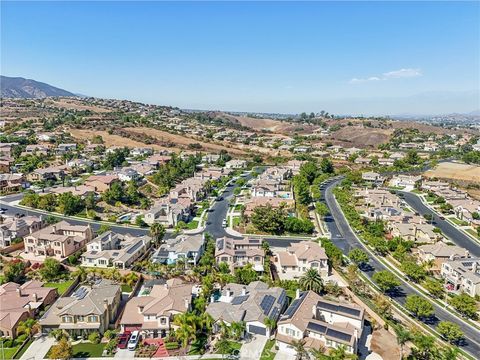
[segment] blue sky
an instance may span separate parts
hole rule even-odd
[[[235,2],[13,2],[1,1],[1,71],[3,75],[33,78],[74,92],[100,97],[131,99],[150,103],[174,105],[185,108],[275,112],[327,111],[339,114],[353,113],[377,114],[468,112],[479,109],[480,65],[480,2],[464,2]]]

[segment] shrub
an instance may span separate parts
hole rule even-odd
[[[94,332],[89,335],[88,334],[88,339],[91,343],[96,344],[100,343],[100,336],[98,332]]]

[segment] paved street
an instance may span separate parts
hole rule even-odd
[[[341,180],[335,180],[329,182],[327,186],[322,187],[322,199],[328,206],[330,213],[326,218],[326,223],[328,228],[332,235],[332,240],[346,255],[352,248],[360,248],[366,251],[370,256],[369,266],[361,270],[367,277],[371,278],[375,272],[386,270],[390,271],[386,266],[382,264],[372,252],[359,241],[349,226],[347,221],[334,197],[332,190]],[[461,348],[476,357],[480,354],[480,344],[477,339],[480,339],[480,331],[466,323],[445,309],[432,302],[435,310],[435,318],[428,321],[426,325],[434,329],[439,322],[444,320],[456,323],[460,326],[465,335],[465,343]],[[425,296],[418,291],[402,278],[399,278],[401,285],[395,293],[391,295],[394,300],[403,305],[407,295],[413,294],[423,296]]]
[[[399,193],[403,194],[405,202],[421,215],[429,214],[433,214],[433,224],[441,230],[445,236],[457,245],[466,249],[470,252],[471,256],[480,257],[480,243],[471,238],[446,220],[442,220],[438,214],[423,203],[419,196],[414,193],[399,191]]]

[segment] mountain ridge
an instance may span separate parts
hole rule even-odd
[[[69,97],[75,97],[75,94],[66,90],[41,82],[32,79],[28,79],[21,77],[12,77],[0,75],[0,80],[1,98],[24,98],[26,99],[64,96]]]

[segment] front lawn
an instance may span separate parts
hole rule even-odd
[[[478,235],[478,234],[475,230],[471,229],[467,229],[465,230],[473,236],[477,238],[480,238]]]
[[[15,354],[19,347],[18,346],[16,347],[10,348],[6,348],[0,349],[0,357],[1,355],[3,360],[3,356],[6,359],[13,359],[14,354]]]
[[[261,355],[261,360],[273,360],[275,357],[276,353],[272,352],[271,350],[273,347],[275,343],[275,340],[268,340],[266,343]]]
[[[131,286],[126,284],[122,284],[121,286],[122,292],[131,293],[133,289],[132,288]]]
[[[450,220],[454,223],[459,226],[468,226],[469,224],[468,222],[461,220],[455,217],[449,217]]]
[[[72,346],[73,352],[73,357],[76,358],[102,357],[102,355],[104,348],[105,344],[99,343],[101,344],[85,343],[81,343]]]
[[[223,352],[217,352],[220,354],[231,354],[236,350],[240,350],[240,349],[242,345],[240,342],[234,341],[228,341],[229,346],[228,349],[224,349],[226,350],[222,353]]]
[[[192,220],[191,222],[187,223],[187,229],[192,230],[196,229],[198,227],[199,221],[197,220]]]
[[[66,281],[61,282],[57,282],[45,283],[44,285],[45,287],[56,288],[59,294],[60,295],[64,294],[67,289],[73,284],[74,280],[68,280]]]

